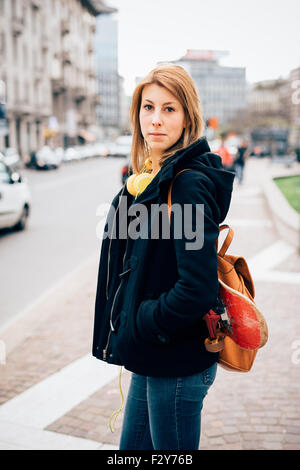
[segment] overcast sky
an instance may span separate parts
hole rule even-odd
[[[203,49],[228,50],[230,54],[219,61],[222,65],[246,67],[246,77],[249,82],[288,76],[290,70],[300,65],[300,0],[137,0],[105,0],[106,4],[117,7],[119,11],[116,15],[119,25],[119,72],[125,79],[125,92],[130,95],[135,85],[135,76],[145,76],[155,65],[157,61],[175,60],[184,55],[187,49]]]

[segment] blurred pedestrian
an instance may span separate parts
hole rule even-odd
[[[229,151],[225,144],[225,139],[223,138],[222,137],[220,146],[216,152],[221,158],[224,169],[228,171],[234,171],[234,159],[232,155]]]
[[[234,168],[237,178],[239,184],[242,184],[243,180],[244,171],[245,163],[249,155],[249,151],[247,151],[248,147],[247,142],[243,140],[237,150],[237,153],[236,158],[234,162]]]
[[[113,236],[103,238],[101,250],[95,308],[93,355],[109,363],[123,366],[132,373],[123,422],[120,444],[120,450],[198,450],[199,444],[203,401],[216,376],[218,354],[207,351],[203,343],[209,332],[203,317],[216,304],[218,295],[218,259],[216,247],[220,224],[226,217],[230,204],[234,175],[223,170],[220,157],[212,153],[203,132],[204,124],[199,100],[194,82],[184,68],[176,65],[161,65],[154,69],[137,86],[133,95],[130,115],[133,129],[133,139],[131,156],[133,173],[113,200],[106,224],[114,227]],[[184,211],[187,204],[194,212],[193,222],[184,214],[179,223],[174,212],[169,226],[168,212],[166,221],[171,233],[152,237],[154,213],[146,211],[156,205],[160,207],[168,203],[168,190],[173,179],[172,204]],[[142,212],[142,206],[146,213],[141,226],[139,238],[131,236],[130,216],[136,222],[132,209]],[[186,229],[192,226],[195,234],[202,229],[203,239],[200,248],[190,247],[191,238]],[[129,226],[127,239],[117,237],[123,221]],[[131,215],[121,213],[125,197]],[[199,209],[202,215],[200,228],[195,218]],[[186,168],[191,170],[177,174]],[[186,227],[187,218],[191,223]]]

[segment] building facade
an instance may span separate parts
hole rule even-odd
[[[290,73],[288,81],[289,93],[289,97],[288,106],[291,125],[294,127],[300,127],[300,67],[292,70]]]
[[[119,127],[120,119],[120,97],[118,67],[118,24],[116,20],[109,15],[100,15],[96,21],[96,32],[94,40],[94,44],[96,63],[96,72],[101,100],[97,108],[97,112],[99,123],[103,130],[104,134],[109,134]]]
[[[298,161],[300,161],[300,66],[290,72],[288,80],[288,109],[291,129],[289,139],[290,146],[295,149],[297,149]]]
[[[8,121],[9,135],[0,137],[0,148],[5,145],[17,148],[23,160],[27,160],[31,152],[37,150],[50,138],[54,139],[56,145],[67,145],[74,142],[79,135],[84,135],[88,128],[96,122],[96,105],[99,100],[99,91],[97,86],[93,40],[96,27],[96,16],[102,13],[108,13],[116,10],[105,6],[100,0],[0,0],[0,49],[1,59],[0,78],[5,84],[6,117]]]
[[[273,117],[281,118],[289,120],[288,103],[288,81],[284,79],[277,79],[275,80],[266,80],[254,83],[251,88],[248,97],[248,102],[249,110],[258,115],[263,115]]]
[[[183,66],[189,73],[195,82],[203,109],[205,120],[213,117],[218,119],[220,126],[224,126],[238,111],[246,108],[246,97],[247,93],[246,86],[246,69],[242,67],[226,67],[219,64],[219,58],[228,54],[226,51],[198,50],[188,50],[185,56],[178,60],[171,62]]]

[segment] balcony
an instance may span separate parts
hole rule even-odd
[[[23,18],[15,16],[12,19],[11,26],[12,24],[12,32],[14,37],[16,37],[22,34],[24,30],[24,22]]]
[[[86,93],[84,87],[80,86],[81,87],[75,87],[73,90],[74,99],[79,102],[84,100],[85,98],[86,100]]]
[[[49,49],[50,43],[49,37],[44,33],[43,32],[41,39],[41,46],[43,51],[45,52]]]
[[[94,79],[96,78],[96,74],[94,69],[90,68],[92,69],[89,69],[88,74],[89,78]]]
[[[71,65],[72,63],[71,53],[68,51],[63,51],[62,54],[62,61],[64,65]]]
[[[70,33],[70,24],[69,20],[63,20],[61,23],[61,33],[63,36]]]
[[[49,106],[49,103],[41,103],[41,104],[38,108],[37,112],[39,112],[40,116],[43,118],[50,117],[52,113],[51,106]]]
[[[37,64],[34,68],[34,79],[37,81],[41,81],[45,72],[43,68],[41,66],[37,66]]]
[[[42,4],[41,0],[31,0],[31,5],[34,10],[39,10],[41,7],[41,2]]]
[[[88,9],[93,16],[96,16],[103,13],[114,13],[118,11],[116,8],[110,7],[103,4],[102,1],[96,0],[85,0],[86,5]]]
[[[93,102],[95,104],[101,104],[102,101],[101,98],[100,94],[95,94],[93,97],[92,103]]]
[[[53,79],[51,80],[52,86],[52,91],[54,94],[58,94],[64,92],[66,89],[66,85],[65,87],[64,80],[61,78],[57,79]]]
[[[15,114],[24,116],[28,116],[32,114],[33,114],[34,110],[32,106],[28,104],[28,103],[26,100],[16,99],[14,103],[10,108],[11,111]]]

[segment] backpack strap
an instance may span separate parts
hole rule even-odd
[[[216,241],[216,251],[217,251],[219,256],[224,257],[224,256],[232,241],[234,233],[233,229],[226,224],[219,226],[219,233],[223,230],[227,228],[229,229],[229,231],[219,251],[218,253],[218,239]],[[168,209],[169,221],[171,224],[171,209],[172,203],[171,198],[172,188],[176,177],[181,173],[188,170],[191,170],[191,168],[187,168],[178,172],[173,179],[170,185],[168,193]]]
[[[224,256],[232,241],[234,235],[234,231],[233,230],[229,225],[225,224],[220,226],[219,227],[219,233],[223,230],[227,228],[229,229],[229,231],[218,253],[218,238],[216,241],[216,245],[217,251],[219,256],[224,257]]]
[[[171,205],[172,207],[171,197],[172,187],[176,177],[181,173],[188,170],[191,170],[189,167],[178,172],[173,179],[170,185],[168,193],[168,206],[169,222],[171,222]]]

